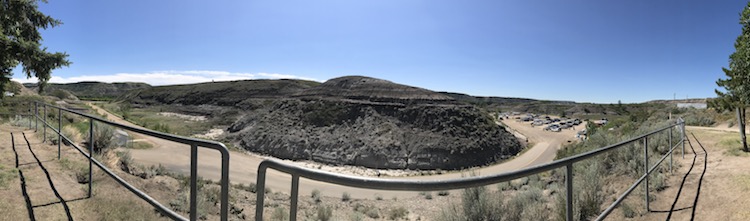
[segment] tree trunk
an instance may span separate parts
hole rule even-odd
[[[745,108],[743,107],[738,107],[737,109],[738,119],[738,123],[740,132],[741,140],[743,151],[748,152],[749,152],[747,143],[746,139],[745,124]]]

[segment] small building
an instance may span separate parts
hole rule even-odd
[[[15,94],[11,92],[6,91],[5,93],[4,91],[4,96],[7,97],[13,97]]]
[[[677,107],[680,108],[691,108],[702,109],[706,109],[707,107],[707,103],[677,103]]]

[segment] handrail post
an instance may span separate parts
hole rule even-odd
[[[681,127],[681,133],[682,157],[684,160],[685,156],[685,137],[686,139],[685,131],[685,121],[681,118],[680,117]]]
[[[32,125],[32,119],[34,118],[32,113],[33,109],[32,111],[32,105],[30,105],[34,102],[32,100],[29,104],[29,129],[33,128]]]
[[[566,220],[569,221],[573,221],[573,188],[573,164],[571,163],[566,165]]]
[[[643,143],[644,149],[644,164],[645,186],[644,184],[645,192],[645,203],[646,211],[650,213],[649,200],[649,179],[648,156],[648,137],[644,137]]]
[[[297,215],[298,200],[299,184],[299,175],[295,174],[293,175],[292,176],[292,181],[290,205],[290,221],[296,221]]]
[[[672,125],[669,129],[669,149],[670,159],[669,163],[670,173],[674,172],[673,171],[673,153],[672,155],[673,147],[673,127]]]
[[[197,147],[194,143],[191,146],[191,169],[190,174],[191,172],[190,181],[190,220],[197,220],[197,182]]]
[[[265,184],[266,166],[265,166],[262,161],[259,166],[257,174],[256,189],[256,209],[255,220],[258,221],[263,221],[264,200],[265,196]]]
[[[60,160],[61,156],[61,152],[62,134],[61,136],[62,130],[62,110],[60,109],[58,109],[58,148],[58,160]]]
[[[228,149],[222,144],[220,151],[222,155],[222,158],[221,193],[220,219],[223,221],[227,221],[229,216],[229,187],[230,181],[229,177],[230,155]]]
[[[43,124],[44,122],[43,129],[43,143],[47,142],[46,141],[47,135],[46,137],[47,125],[47,110],[46,105],[43,105]]]
[[[94,121],[91,117],[89,120],[90,131],[89,132],[90,137],[89,142],[89,157],[88,155],[89,161],[89,174],[88,193],[88,198],[91,198],[92,194],[92,185],[93,181],[92,176],[92,160],[94,152]]]
[[[34,104],[34,131],[37,132],[38,132],[38,104],[36,101]]]

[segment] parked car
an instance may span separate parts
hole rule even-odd
[[[542,120],[536,119],[530,124],[533,126],[540,126],[544,124]]]
[[[557,124],[552,124],[544,128],[544,130],[551,131],[555,128],[558,128],[558,130],[560,126]]]
[[[573,123],[575,124],[573,125],[579,125],[583,122],[579,119],[578,118],[574,119]]]

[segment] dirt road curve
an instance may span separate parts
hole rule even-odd
[[[525,122],[517,122],[513,120],[507,120],[503,122],[528,137],[530,142],[535,143],[534,147],[514,159],[498,164],[478,169],[478,173],[483,175],[504,172],[552,161],[561,145],[569,140],[574,140],[575,130],[564,130],[558,133],[543,131],[540,127],[532,128]],[[141,136],[137,139],[146,139],[154,144],[154,148],[144,150],[130,149],[132,157],[141,164],[150,165],[160,164],[173,171],[189,174],[190,150],[189,146],[153,137]],[[377,195],[387,198],[396,197],[415,196],[419,192],[367,190],[324,183],[302,178],[300,182],[300,195],[306,195],[316,189],[326,196],[339,197],[345,192],[356,198],[372,198]],[[230,182],[235,183],[256,183],[257,167],[261,161],[269,157],[253,155],[239,152],[231,151],[230,158]],[[220,154],[216,151],[205,149],[199,149],[198,158],[199,175],[207,179],[218,180],[220,176]],[[291,176],[270,169],[267,174],[266,186],[275,191],[289,192],[291,181]],[[441,175],[397,178],[395,179],[416,179],[431,180],[459,178],[463,175],[459,173],[449,173]],[[90,105],[96,110],[107,115],[108,120],[135,127],[140,127],[115,116],[95,105]],[[577,130],[585,127],[577,126]]]

